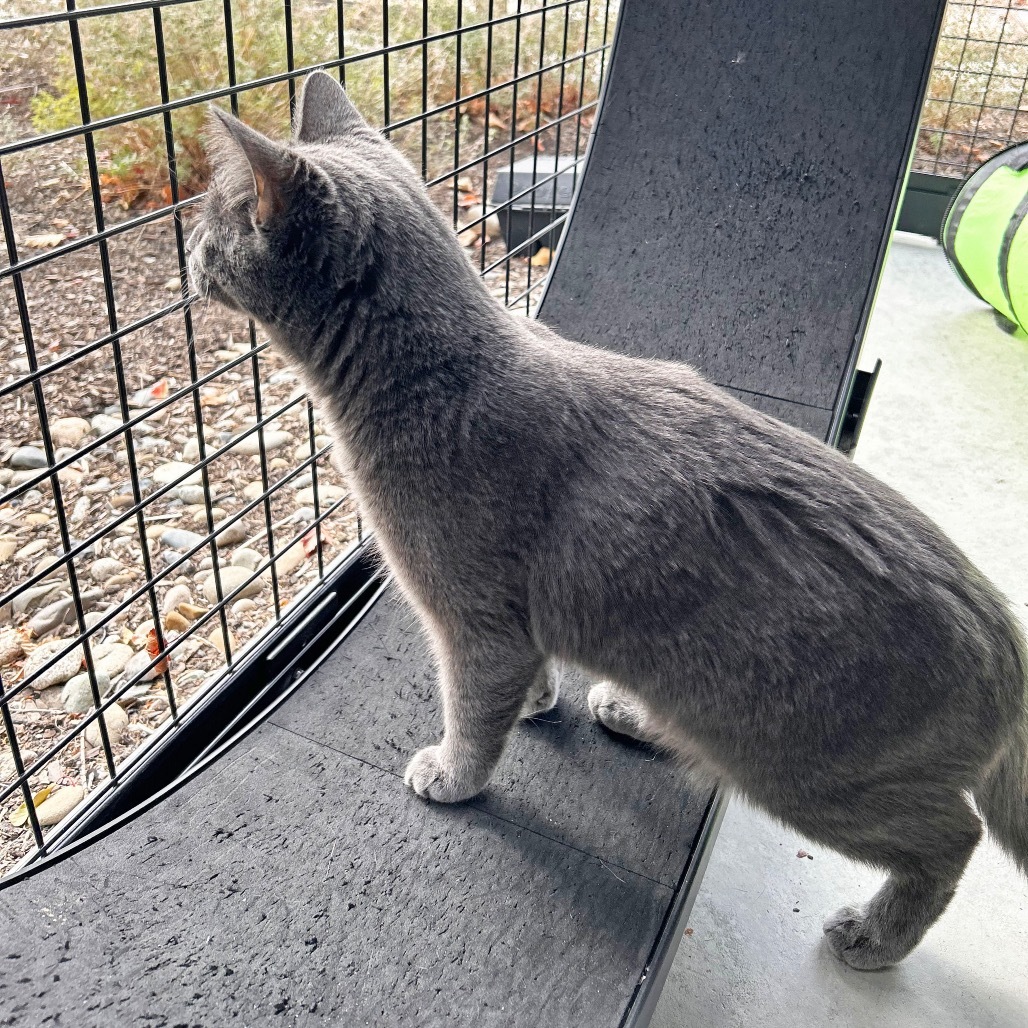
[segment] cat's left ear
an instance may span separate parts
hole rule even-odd
[[[206,151],[213,169],[234,179],[241,187],[256,195],[255,221],[259,226],[287,207],[287,188],[297,169],[297,158],[284,147],[251,128],[238,119],[217,107],[211,106],[208,124]]]
[[[305,79],[300,100],[297,105],[294,129],[294,140],[304,143],[315,143],[345,136],[357,129],[368,126],[366,122],[338,82],[323,70],[315,70]]]

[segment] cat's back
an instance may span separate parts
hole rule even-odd
[[[531,334],[551,372],[539,380],[563,415],[545,431],[564,433],[566,449],[574,456],[564,464],[565,516],[557,520],[562,547],[584,523],[603,541],[609,559],[624,572],[657,554],[669,568],[698,567],[708,553],[729,578],[733,563],[749,588],[760,579],[781,596],[798,583],[801,590],[853,592],[866,603],[886,594],[905,597],[912,604],[945,607],[955,619],[972,609],[981,620],[1013,626],[1005,601],[938,526],[899,493],[815,438],[745,405],[683,364],[627,357],[564,340],[540,325]],[[824,608],[837,608],[837,598],[825,596]]]

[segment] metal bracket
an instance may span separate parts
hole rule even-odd
[[[846,456],[851,459],[855,450],[877,378],[883,362],[878,358],[872,371],[860,370],[855,371],[840,428],[836,447]]]

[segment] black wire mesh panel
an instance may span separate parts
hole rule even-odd
[[[184,240],[207,173],[200,138],[207,101],[216,100],[259,128],[283,137],[300,77],[315,66],[334,69],[369,120],[381,125],[415,162],[492,290],[509,307],[529,313],[544,281],[551,241],[565,218],[553,180],[579,172],[612,37],[617,6],[609,0],[318,0],[161,0],[76,6],[75,0],[0,1],[0,209],[4,260],[0,277],[0,874],[46,850],[61,822],[86,796],[111,786],[142,747],[176,724],[189,701],[232,668],[244,646],[274,629],[283,610],[361,539],[361,527],[344,485],[328,461],[330,443],[297,380],[252,324],[221,310],[194,307],[183,269]],[[490,199],[499,176],[508,175],[503,204],[528,216],[528,227],[508,250]]]
[[[948,2],[924,107],[913,166],[913,171],[962,178],[1002,148],[1028,137],[1028,0],[977,0],[970,2]]]

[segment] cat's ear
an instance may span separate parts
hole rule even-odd
[[[318,70],[308,75],[304,82],[300,100],[297,106],[293,138],[298,142],[313,143],[347,135],[367,124],[338,82],[324,71]]]
[[[211,106],[206,135],[206,152],[214,172],[222,177],[224,188],[256,197],[255,222],[261,224],[282,211],[287,207],[287,188],[297,169],[297,159],[284,147],[251,128],[238,119],[217,107]]]

